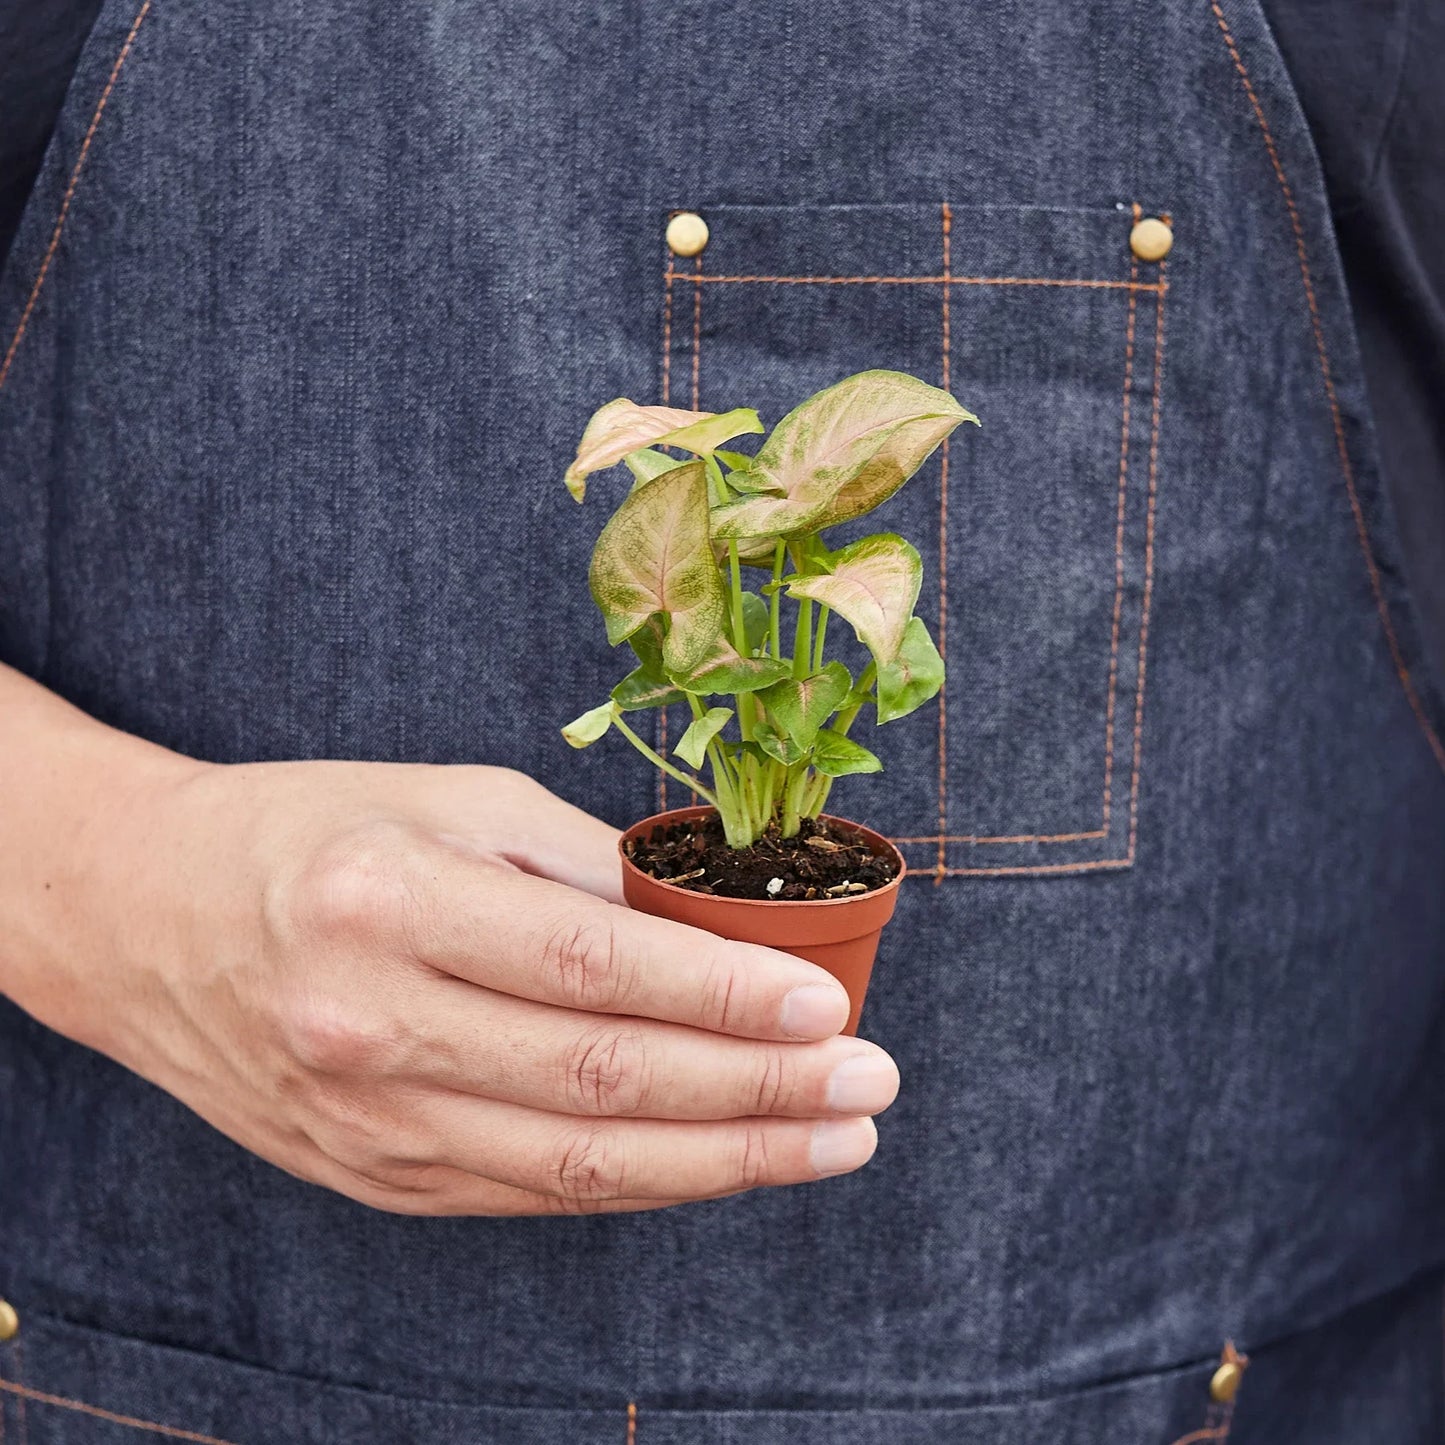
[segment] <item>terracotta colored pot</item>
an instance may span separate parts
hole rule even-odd
[[[702,806],[672,810],[635,823],[620,838],[624,896],[632,908],[708,931],[723,938],[773,947],[799,956],[824,968],[845,986],[852,1005],[845,1033],[855,1035],[882,929],[894,913],[899,887],[906,870],[902,855],[886,837],[847,820],[828,819],[854,833],[875,853],[893,858],[898,874],[883,888],[839,898],[802,901],[744,900],[700,894],[645,874],[627,856],[624,845],[632,838],[648,835],[659,826],[689,821],[712,814],[713,808]]]

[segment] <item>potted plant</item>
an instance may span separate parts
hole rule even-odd
[[[612,401],[591,416],[565,482],[580,503],[589,474],[625,461],[635,480],[597,540],[588,577],[611,644],[629,643],[636,663],[605,701],[561,730],[572,747],[589,746],[615,728],[654,765],[689,787],[703,804],[643,819],[620,838],[625,896],[631,906],[739,940],[786,949],[824,966],[846,986],[853,1006],[847,1032],[855,1032],[882,927],[891,916],[906,865],[896,846],[870,829],[823,813],[836,777],[881,770],[880,760],[850,733],[866,707],[880,724],[905,716],[939,693],[945,667],[925,625],[913,612],[923,576],[920,555],[902,536],[872,534],[832,549],[824,531],[860,517],[891,497],[960,423],[978,421],[947,392],[902,373],[878,370],[856,374],[812,396],[782,419],[752,455],[723,448],[736,438],[765,431],[755,410],[742,408],[719,414]],[[638,734],[630,714],[685,702],[693,717],[668,759]],[[849,624],[870,657],[856,677],[826,649],[832,614]],[[745,588],[743,567],[762,570],[762,584]]]

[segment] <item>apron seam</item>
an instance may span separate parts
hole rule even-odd
[[[0,365],[0,390],[4,387],[59,247],[73,201],[85,169],[91,147],[110,99],[140,28],[151,8],[153,0],[143,0],[111,70],[106,84],[97,102],[66,187],[48,245],[19,320]]]
[[[1239,77],[1261,134],[1293,230],[1300,275],[1304,288],[1319,369],[1332,421],[1340,470],[1345,484],[1356,533],[1366,566],[1371,590],[1384,633],[1389,654],[1407,701],[1440,768],[1445,773],[1445,744],[1430,720],[1410,672],[1391,615],[1360,498],[1338,398],[1306,244],[1303,223],[1272,130],[1219,0],[1208,0],[1219,32]]]

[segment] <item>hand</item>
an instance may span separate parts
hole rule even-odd
[[[166,755],[97,806],[50,901],[63,943],[29,979],[21,1003],[53,1027],[105,1052],[169,1091],[240,1144],[287,1170],[379,1208],[418,1214],[551,1214],[643,1209],[852,1170],[872,1156],[877,1134],[868,1115],[888,1107],[898,1088],[894,1063],[872,1043],[836,1036],[848,1013],[847,995],[824,971],[787,954],[731,942],[621,907],[614,831],[519,774],[498,768],[326,763],[208,766]]]

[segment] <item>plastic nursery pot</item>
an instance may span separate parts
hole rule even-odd
[[[893,858],[897,874],[885,887],[840,898],[799,901],[733,899],[701,894],[654,877],[636,866],[626,854],[626,844],[633,838],[649,836],[656,827],[690,821],[714,813],[712,807],[700,806],[672,810],[644,819],[626,830],[619,841],[625,901],[634,909],[702,929],[729,940],[758,944],[793,953],[824,968],[844,985],[852,1005],[844,1033],[855,1035],[882,931],[895,910],[899,887],[906,870],[902,855],[887,838],[851,821],[829,817],[830,821],[853,833],[876,854]]]

